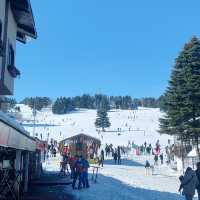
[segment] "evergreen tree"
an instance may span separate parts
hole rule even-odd
[[[71,98],[61,97],[62,98],[57,98],[52,107],[52,112],[55,114],[65,114],[69,112],[74,110],[75,108],[73,102]]]
[[[102,131],[105,132],[105,128],[109,128],[111,125],[111,124],[108,117],[107,111],[105,109],[101,109],[97,111],[97,118],[95,122],[96,129],[97,128],[102,128]]]
[[[198,153],[199,151],[199,146],[198,146],[200,134],[200,41],[194,36],[191,41],[187,44],[185,46],[183,50],[180,54],[177,59],[171,76],[171,80],[169,81],[169,85],[164,96],[164,100],[163,105],[166,110],[166,116],[160,120],[160,133],[166,133],[172,135],[177,135],[180,140],[190,142],[194,141],[197,146]]]

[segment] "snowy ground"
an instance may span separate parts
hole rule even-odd
[[[43,140],[46,140],[49,133],[49,140],[52,138],[58,141],[62,140],[66,138],[80,133],[84,133],[98,138],[102,141],[102,144],[108,143],[109,144],[111,143],[116,146],[119,145],[127,145],[129,141],[133,141],[138,145],[142,145],[145,141],[154,145],[159,138],[161,146],[165,146],[167,142],[170,137],[166,135],[161,136],[158,132],[159,126],[159,119],[162,115],[159,109],[144,108],[140,108],[137,110],[113,110],[109,112],[109,116],[112,126],[106,131],[108,132],[98,134],[94,124],[96,117],[96,110],[84,110],[84,109],[64,115],[54,115],[50,109],[46,109],[41,112],[37,112],[36,119],[36,127],[35,131],[40,139],[41,134]],[[32,110],[27,106],[23,105],[19,105],[21,109],[21,112],[25,129],[29,131],[33,136],[33,119]],[[118,129],[121,129],[120,136],[118,130]]]
[[[159,139],[162,148],[166,146],[170,137],[166,135],[161,136],[158,132],[159,126],[159,119],[162,115],[159,109],[141,108],[135,111],[125,110],[113,110],[109,112],[109,116],[112,126],[106,131],[108,132],[98,134],[94,124],[96,117],[96,110],[81,110],[64,115],[54,115],[49,108],[37,113],[35,133],[44,140],[53,138],[58,141],[62,140],[66,138],[80,133],[84,133],[99,138],[102,142],[102,144],[108,144],[112,143],[114,146],[123,145],[127,145],[129,141],[133,141],[138,145],[144,144],[145,140],[148,144],[150,143],[154,146],[157,140]],[[178,177],[179,175],[167,166],[157,167],[155,168],[154,175],[147,175],[143,165],[146,159],[150,160],[152,165],[153,159],[152,157],[140,156],[141,157],[134,156],[132,151],[128,158],[125,158],[120,166],[114,166],[112,160],[106,160],[105,166],[100,171],[100,175],[96,184],[91,182],[91,186],[88,190],[72,191],[71,187],[67,187],[66,190],[74,195],[77,200],[148,200],[173,200],[184,199],[178,192],[179,182]],[[33,118],[32,111],[28,106],[20,105],[22,117],[22,123],[27,131],[29,131],[33,136]],[[58,171],[60,164],[60,157],[49,161],[45,167],[46,170],[53,171]],[[120,136],[117,129],[121,129]]]
[[[66,188],[67,192],[71,193],[75,196],[77,200],[127,200],[178,200],[185,199],[177,192],[179,186],[178,175],[166,166],[161,167],[157,167],[161,169],[155,169],[156,175],[147,175],[143,164],[147,156],[142,156],[138,157],[131,155],[131,158],[125,158],[122,162],[122,166],[114,165],[113,160],[106,160],[104,168],[101,168],[97,183],[90,182],[91,188],[78,191],[79,190],[72,191],[71,187]],[[59,162],[55,162],[55,159],[46,166],[46,170],[55,171],[59,170]],[[163,171],[166,173],[159,173]]]

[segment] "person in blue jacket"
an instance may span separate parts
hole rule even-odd
[[[74,174],[72,186],[73,189],[76,189],[76,187],[75,187],[77,179],[78,179],[79,183],[78,181],[78,189],[80,190],[82,186],[82,181],[83,183],[82,179],[83,167],[83,161],[81,156],[80,155],[75,163],[74,170]]]
[[[90,166],[88,161],[86,160],[88,159],[82,158],[83,171],[82,172],[82,183],[84,188],[89,188],[88,173],[88,169]]]

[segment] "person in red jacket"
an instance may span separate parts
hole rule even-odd
[[[75,171],[75,164],[77,160],[77,158],[73,156],[69,156],[69,162],[71,173],[71,179],[75,178],[74,177]]]

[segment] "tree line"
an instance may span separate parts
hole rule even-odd
[[[156,99],[156,98],[151,97],[141,98],[142,99],[137,98],[133,98],[130,96],[109,96],[101,94],[92,95],[86,94],[84,94],[80,96],[70,97],[60,97],[53,101],[48,97],[27,97],[21,101],[19,103],[27,105],[33,109],[34,108],[39,111],[43,108],[45,108],[52,105],[52,109],[53,113],[58,114],[65,114],[68,112],[75,110],[76,108],[81,109],[79,108],[88,109],[95,109],[99,110],[101,108],[106,110],[115,109],[136,109],[139,107],[159,108],[160,106],[161,98]],[[15,99],[11,98],[6,98],[8,103],[10,104],[10,107],[14,107],[18,102]]]
[[[141,106],[145,107],[154,108],[159,108],[160,104],[160,99],[150,98],[135,99],[130,96],[109,96],[105,95],[97,94],[93,96],[86,94],[85,94],[81,96],[71,97],[73,98],[69,97],[68,98],[64,97],[57,98],[52,107],[53,113],[58,114],[64,114],[70,111],[72,111],[76,109],[76,108],[95,109],[99,110],[102,109],[107,111],[111,109],[136,109]]]

